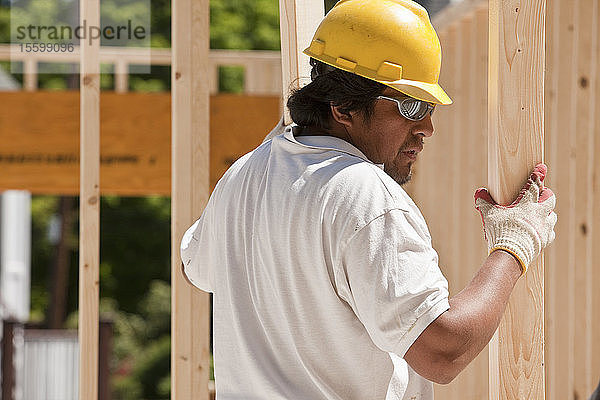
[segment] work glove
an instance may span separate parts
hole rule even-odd
[[[498,205],[492,198],[487,189],[481,188],[475,192],[475,203],[483,221],[484,234],[488,244],[489,253],[499,249],[505,250],[515,256],[521,264],[522,274],[526,272],[528,265],[555,239],[554,226],[557,220],[557,215],[553,211],[556,200],[554,193],[549,189],[544,187],[543,183],[548,167],[540,163],[535,168],[514,202],[507,206]]]

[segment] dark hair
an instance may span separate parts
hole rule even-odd
[[[292,92],[287,103],[293,121],[300,126],[313,126],[321,128],[329,128],[329,122],[331,114],[330,104],[339,107],[340,112],[347,114],[352,111],[362,112],[366,120],[369,120],[373,113],[375,98],[383,92],[386,87],[378,82],[333,67],[311,58],[310,63],[312,67],[311,76],[312,82],[305,86]]]

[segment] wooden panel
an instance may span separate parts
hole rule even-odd
[[[276,123],[280,116],[280,98],[276,96],[262,97],[250,96],[221,95],[213,97],[211,101],[210,135],[210,180],[212,189],[223,174],[236,160],[262,143],[265,136]]]
[[[452,178],[448,168],[437,168],[438,165],[448,166],[451,161],[448,149],[453,146],[453,139],[455,139],[454,122],[456,103],[449,106],[438,106],[434,114],[435,134],[430,138],[426,139],[424,149],[416,166],[416,181],[414,185],[424,188],[420,197],[415,198],[416,203],[422,208],[431,233],[433,245],[439,256],[439,264],[442,271],[448,280],[450,292],[454,293],[456,286],[454,269],[450,259],[449,248],[452,244],[447,214],[450,210],[447,200],[447,194],[452,186]],[[455,74],[455,27],[440,33],[440,39],[442,46],[442,55],[443,65],[440,75],[440,84],[453,100],[455,100],[454,78]],[[436,398],[456,400],[456,387],[452,385],[435,385]]]
[[[556,211],[559,216],[559,220],[555,228],[556,236],[555,242],[546,252],[545,284],[546,296],[545,329],[546,391],[546,396],[548,400],[568,399],[568,397],[556,397],[557,388],[564,387],[564,383],[568,377],[567,366],[557,363],[558,355],[561,350],[560,344],[559,325],[570,325],[564,316],[556,320],[557,313],[560,307],[566,307],[567,290],[556,290],[560,287],[566,288],[566,280],[561,281],[559,274],[567,274],[567,268],[556,268],[559,249],[563,236],[559,231],[562,222],[561,205],[563,201],[557,186],[558,177],[562,170],[557,169],[558,140],[565,136],[556,134],[559,115],[557,111],[558,100],[559,68],[560,51],[559,46],[559,32],[560,0],[547,0],[546,41],[546,78],[545,95],[545,157],[550,173],[546,180],[546,184],[554,190],[558,199]],[[559,384],[559,379],[563,379],[563,383]]]
[[[324,15],[324,0],[279,0],[281,47],[282,71],[283,98],[285,104],[291,90],[301,87],[310,81],[310,71],[309,58],[303,55],[302,51],[309,46],[313,35]],[[284,108],[284,119],[286,125],[292,123],[288,108]]]
[[[473,276],[487,256],[487,245],[483,236],[480,216],[474,207],[473,195],[476,189],[480,187],[486,182],[487,174],[487,84],[488,58],[488,12],[487,7],[475,10],[471,47],[474,54],[471,61],[476,65],[472,75],[473,100],[471,104],[475,111],[468,114],[467,118],[475,121],[469,134],[469,140],[471,147],[469,156],[470,162],[467,168],[471,177],[469,190],[470,202],[466,204],[470,211],[470,223],[469,230],[474,236],[470,251],[474,253],[474,264],[471,271]],[[487,346],[474,361],[466,372],[470,374],[471,385],[468,390],[469,396],[474,400],[487,399],[489,390],[488,380],[489,362]]]
[[[453,159],[448,149],[452,148],[456,134],[454,130],[456,126],[454,122],[458,116],[454,110],[455,104],[443,109],[445,113],[443,125],[438,127],[438,141],[434,144],[438,146],[437,157],[437,162],[447,167],[440,171],[441,179],[436,195],[436,201],[438,205],[431,224],[433,229],[432,236],[434,246],[439,252],[441,269],[447,277],[451,296],[457,293],[456,270],[452,268],[452,244],[450,239],[446,241],[449,217],[448,197],[453,193],[451,168]],[[456,26],[452,25],[447,31],[446,40],[446,46],[443,51],[448,61],[445,66],[444,75],[446,79],[443,86],[450,98],[454,98],[456,93],[455,81],[456,71],[456,64],[454,60],[456,53]]]
[[[0,141],[5,144],[0,148],[0,167],[7,173],[0,175],[0,189],[25,189],[37,194],[50,193],[74,195],[78,193],[79,145],[77,116],[79,112],[78,92],[37,92],[33,93],[11,92],[1,92],[0,100],[4,106],[0,111]],[[102,135],[101,142],[101,192],[128,195],[150,194],[154,193],[167,195],[170,191],[170,96],[166,94],[128,94],[102,93],[100,110]]]
[[[448,258],[442,257],[441,264],[449,280],[452,294],[456,293],[466,286],[480,266],[487,253],[485,242],[483,238],[480,218],[474,207],[473,194],[476,188],[485,184],[487,167],[487,24],[487,8],[463,15],[461,20],[451,25],[446,25],[446,29],[440,33],[444,63],[440,80],[442,86],[451,93],[454,104],[449,107],[439,107],[436,111],[436,135],[430,141],[437,154],[434,159],[428,160],[430,169],[435,170],[437,175],[436,186],[418,179],[415,183],[422,192],[422,186],[427,185],[427,193],[437,193],[438,202],[426,206],[440,210],[435,220],[428,218],[428,223],[433,227],[432,234],[439,247],[445,244],[457,250]],[[436,397],[451,400],[480,400],[488,397],[488,363],[487,352],[482,352],[450,385],[436,386]],[[450,165],[443,171],[431,167],[437,164]],[[417,202],[421,207],[422,195]]]
[[[271,60],[262,60],[251,63],[246,67],[245,76],[245,84],[244,93],[251,95],[267,95],[281,92],[282,85],[281,80],[281,66],[280,62],[274,62]]]
[[[29,190],[36,194],[54,194],[77,195],[79,190],[79,150],[78,123],[79,105],[77,92],[0,92],[0,144],[0,167],[3,172],[0,176],[0,190],[11,189]],[[171,99],[169,93],[149,94],[134,93],[120,94],[102,92],[101,97],[101,190],[103,194],[136,195],[162,194],[170,195],[171,184],[170,119]],[[211,97],[210,181],[212,187],[232,161],[254,148],[280,117],[280,96],[247,96],[219,95]]]
[[[209,0],[179,0],[172,3],[172,197],[171,249],[172,253],[171,278],[172,299],[171,314],[171,400],[209,400],[210,326],[210,294],[199,291],[186,281],[182,273],[179,251],[181,238],[186,230],[201,214],[209,196],[209,83],[206,78],[209,72]]]
[[[533,0],[516,3],[493,0],[489,2],[490,18],[490,54],[488,112],[489,121],[488,164],[488,182],[492,196],[501,204],[508,204],[514,199],[535,164],[543,160],[544,91],[545,0]],[[544,302],[543,289],[544,279],[543,257],[529,266],[528,273],[517,283],[497,332],[490,344],[490,399],[544,399]]]
[[[451,128],[444,147],[445,157],[448,161],[446,171],[445,190],[439,196],[447,196],[444,202],[444,213],[446,217],[442,216],[438,223],[443,223],[439,231],[451,236],[446,238],[445,261],[447,267],[450,290],[450,296],[456,295],[463,287],[461,280],[463,270],[461,256],[461,243],[465,240],[458,240],[464,232],[461,218],[464,213],[464,206],[459,201],[461,187],[464,179],[460,171],[461,160],[465,158],[463,141],[453,139],[462,135],[464,129],[465,89],[463,85],[465,64],[463,58],[462,49],[464,48],[462,24],[460,19],[448,28],[450,45],[447,50],[449,73],[453,77],[448,87],[452,92],[453,103],[450,119]],[[464,386],[467,375],[460,376],[447,388],[452,399],[459,399],[461,394],[461,386]]]
[[[575,98],[575,131],[570,136],[571,142],[572,168],[575,173],[573,184],[575,199],[573,226],[575,288],[574,297],[574,324],[579,333],[574,343],[574,398],[588,398],[597,383],[598,376],[591,377],[592,358],[599,356],[591,353],[593,333],[591,327],[593,318],[591,305],[592,293],[591,280],[593,263],[590,254],[592,246],[588,229],[591,223],[592,205],[588,188],[592,186],[592,169],[590,149],[592,144],[593,127],[594,121],[591,106],[594,99],[589,86],[592,69],[592,37],[590,33],[593,27],[592,0],[578,0],[573,4],[575,15],[575,58],[577,64],[572,84]]]
[[[590,10],[594,18],[591,31],[593,53],[591,57],[592,72],[590,78],[590,86],[594,92],[591,104],[594,111],[593,119],[594,123],[593,130],[591,135],[590,156],[592,183],[590,204],[592,204],[591,221],[588,230],[593,245],[588,260],[589,265],[593,265],[588,283],[588,290],[591,290],[591,312],[592,316],[590,331],[594,338],[588,351],[592,356],[591,375],[595,384],[600,384],[600,348],[600,342],[597,338],[600,331],[600,293],[600,271],[595,261],[600,259],[600,212],[600,62],[600,4],[596,0]]]
[[[546,182],[557,194],[557,212],[559,217],[556,229],[556,240],[546,253],[546,349],[546,396],[551,400],[582,399],[588,398],[600,375],[600,341],[592,339],[600,329],[600,319],[594,317],[600,314],[600,291],[591,289],[600,287],[600,274],[594,264],[600,256],[599,229],[594,227],[600,223],[600,163],[596,154],[600,154],[600,140],[596,138],[600,130],[600,102],[597,98],[600,91],[598,55],[600,48],[598,25],[600,8],[597,0],[579,0],[575,2],[564,0],[548,0],[546,36],[547,37],[545,139],[546,161],[550,171]],[[444,254],[443,243],[453,241],[451,230],[439,228],[436,221],[446,210],[434,200],[455,181],[447,183],[447,173],[427,166],[448,164],[437,145],[452,146],[450,142],[444,143],[443,135],[449,134],[469,147],[469,151],[462,154],[470,159],[472,139],[472,132],[454,132],[448,127],[453,125],[448,114],[456,111],[456,104],[451,107],[439,107],[434,115],[436,134],[427,144],[415,169],[415,175],[410,190],[429,223],[435,243],[439,241]],[[449,55],[448,33],[450,28],[464,18],[466,11],[455,7],[437,15],[434,19],[444,50],[443,65],[440,80],[443,87],[452,89],[452,81],[458,77],[444,75],[456,65]],[[436,396],[448,400],[471,398],[474,390],[470,384],[476,375],[470,366],[451,386],[460,385],[462,396],[449,387],[436,387]],[[448,265],[443,256],[441,264],[449,277],[456,273],[451,270],[460,266]],[[478,27],[487,26],[486,8],[480,11]],[[471,127],[473,113],[466,117],[460,113],[463,125]],[[466,175],[477,169],[477,164],[469,164]],[[475,51],[480,48],[470,40],[470,47]],[[481,90],[482,99],[486,99],[485,86]],[[480,40],[484,39],[484,34],[474,34]],[[485,166],[479,171],[485,174]],[[486,125],[480,131],[488,130]]]
[[[474,206],[473,196],[476,188],[485,185],[487,174],[487,34],[488,16],[486,9],[481,12],[474,13],[467,17],[463,23],[463,36],[462,57],[464,65],[462,69],[463,83],[466,92],[462,99],[461,118],[462,130],[459,134],[463,139],[459,141],[463,147],[459,152],[462,160],[459,173],[463,177],[459,192],[459,206],[462,210],[463,228],[456,236],[457,245],[461,246],[462,263],[453,266],[462,272],[460,276],[459,290],[467,285],[481,266],[487,254],[487,247],[482,232],[481,219]],[[485,348],[480,354],[461,374],[452,385],[456,386],[456,400],[482,400],[488,398],[488,356]]]
[[[574,386],[574,357],[573,348],[575,339],[574,314],[574,269],[571,260],[574,254],[570,213],[574,210],[574,199],[571,186],[574,181],[570,160],[570,135],[565,133],[574,131],[573,85],[575,73],[574,68],[575,53],[574,20],[574,9],[571,4],[563,0],[551,0],[549,11],[549,22],[552,28],[548,36],[552,44],[548,60],[550,74],[546,96],[549,101],[547,113],[550,124],[548,134],[549,141],[546,146],[549,150],[548,164],[550,172],[548,183],[556,193],[557,197],[556,211],[559,217],[555,230],[556,240],[549,250],[548,276],[552,279],[548,283],[548,314],[551,321],[547,351],[549,372],[548,393],[551,400],[572,399]]]
[[[459,1],[450,1],[451,4],[442,9],[432,18],[432,22],[438,34],[442,33],[452,25],[460,21],[467,16],[471,15],[473,11],[483,7],[487,9],[488,4],[488,0],[461,0]]]
[[[79,244],[78,338],[79,348],[79,400],[98,399],[99,335],[99,250],[100,166],[100,83],[99,40],[91,41],[81,40],[80,87],[80,155]],[[86,23],[92,26],[100,26],[100,0],[80,0],[80,20],[82,24]]]

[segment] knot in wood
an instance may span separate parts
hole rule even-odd
[[[88,75],[85,75],[83,78],[83,84],[84,86],[88,86],[92,84],[93,80],[92,76]]]
[[[88,200],[88,204],[93,205],[95,205],[98,201],[98,197],[96,196],[91,196]]]

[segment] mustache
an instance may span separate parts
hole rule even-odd
[[[412,140],[408,142],[406,142],[401,146],[400,151],[404,151],[404,150],[416,147],[424,147],[424,139],[422,138],[417,138],[416,140]]]

